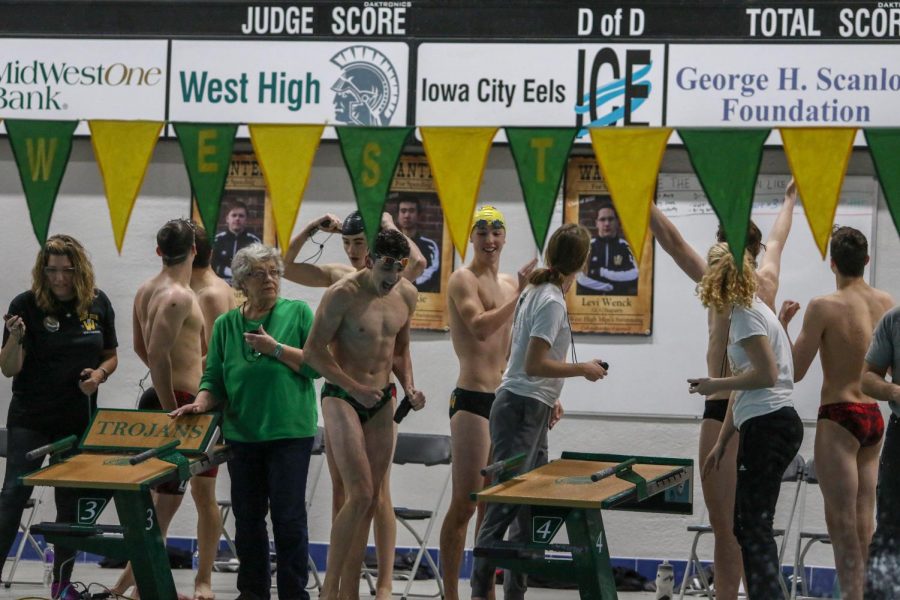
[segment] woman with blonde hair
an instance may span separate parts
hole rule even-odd
[[[117,368],[115,314],[107,296],[95,287],[93,269],[82,245],[69,235],[54,235],[49,238],[38,253],[32,273],[32,288],[14,298],[5,317],[3,345],[0,351],[0,372],[13,379],[8,418],[8,451],[5,477],[0,497],[0,551],[5,558],[17,532],[24,507],[31,494],[31,487],[22,486],[18,478],[39,468],[44,459],[28,460],[25,453],[40,446],[73,435],[82,436],[96,407],[98,388]],[[52,597],[69,598],[79,597],[69,585],[75,554],[73,549],[58,547],[54,557]],[[78,490],[54,487],[58,522],[75,523]]]
[[[718,600],[737,600],[742,574],[740,548],[734,535],[734,498],[736,479],[737,440],[733,439],[724,456],[727,467],[712,471],[701,478],[701,487],[714,537],[715,594]],[[761,257],[755,272],[758,288],[756,292],[760,299],[774,311],[779,282],[782,256],[791,227],[797,199],[796,186],[792,179],[785,188],[784,201],[764,243],[760,229],[751,221],[747,230],[746,247],[755,261]],[[700,282],[707,268],[706,259],[686,242],[675,226],[656,205],[652,205],[650,226],[653,234],[662,249],[671,256],[677,266],[695,283]],[[726,353],[730,310],[722,313],[710,308],[707,315],[707,348],[706,355],[707,373],[711,378],[728,376]],[[718,438],[726,415],[729,395],[727,391],[705,396],[699,432],[699,456],[701,460],[707,456]],[[716,235],[716,242],[728,242],[721,225]]]
[[[601,361],[596,359],[581,363],[566,363],[566,355],[572,338],[564,296],[584,266],[590,246],[590,235],[587,229],[577,224],[565,224],[555,231],[549,240],[545,256],[546,267],[536,269],[530,274],[528,287],[522,292],[515,310],[508,363],[491,409],[489,424],[493,459],[501,462],[524,452],[526,456],[519,473],[527,472],[546,463],[547,431],[563,416],[560,395],[565,377],[583,377],[592,382],[605,377],[606,370]],[[514,505],[489,503],[477,539],[477,546],[490,546],[503,539],[504,534],[514,519],[519,519],[517,538],[522,542],[530,529],[524,520],[528,516]],[[473,600],[486,599],[493,588],[494,566],[485,558],[476,558],[471,579]],[[523,574],[513,573],[504,578],[505,598],[522,598],[526,589]]]
[[[803,436],[803,426],[792,402],[793,378],[793,362],[790,342],[774,311],[757,296],[758,286],[752,259],[746,251],[740,270],[736,264],[727,243],[713,245],[708,254],[708,266],[698,286],[698,294],[705,307],[731,313],[727,351],[731,375],[726,377],[689,379],[689,392],[708,395],[724,391],[732,392],[719,437],[702,466],[704,475],[718,469],[732,435],[739,431],[734,519],[734,531],[741,549],[749,599],[778,598],[782,595],[780,566],[773,531],[773,519],[783,472],[799,450]]]

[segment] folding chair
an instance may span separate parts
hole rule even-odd
[[[217,502],[220,512],[220,517],[222,525],[222,536],[224,536],[226,544],[234,560],[237,560],[237,553],[235,544],[226,527],[227,522],[232,510],[232,504],[230,500],[218,499]],[[227,570],[234,566],[232,559],[224,560],[220,560],[217,558],[214,562],[214,570]]]
[[[326,462],[325,457],[325,433],[323,427],[318,427],[315,437],[312,450],[312,456],[317,456],[322,457],[317,462],[316,466],[308,479],[308,483],[306,503],[307,514],[311,508],[313,500],[323,468]],[[315,589],[320,593],[322,583],[316,565],[311,556],[308,556],[308,569],[313,578],[312,584],[308,585],[306,589]]]
[[[687,527],[687,531],[695,533],[681,586],[679,599],[683,600],[685,594],[705,596],[711,600],[715,598],[715,593],[707,572],[704,568],[696,550],[701,536],[712,532],[712,528],[708,523],[704,523],[706,514],[704,509],[700,524]],[[798,454],[792,460],[783,472],[781,480],[782,484],[792,484],[793,492],[790,496],[790,511],[783,528],[774,528],[774,536],[782,538],[779,548],[779,565],[783,564],[784,555],[787,547],[787,542],[797,509],[805,473],[805,462],[802,456]],[[688,590],[687,587],[695,570],[702,589],[698,590]],[[784,597],[788,599],[789,593],[783,578],[779,578]]]
[[[428,510],[399,507],[394,507],[394,513],[398,522],[407,529],[419,545],[414,562],[410,570],[401,572],[400,577],[407,580],[402,593],[394,593],[404,599],[411,597],[444,597],[444,588],[439,569],[427,549],[439,510],[448,489],[451,478],[451,471],[448,467],[447,473],[433,508]],[[438,465],[451,465],[451,445],[449,436],[428,434],[399,433],[392,463],[398,465],[416,464],[430,467]],[[410,593],[412,584],[423,558],[434,573],[438,591],[432,594]],[[427,525],[423,533],[412,526],[413,521],[426,521]]]
[[[683,600],[685,595],[703,595],[710,599],[714,599],[709,573],[702,563],[697,553],[697,549],[701,536],[713,531],[708,522],[705,505],[698,525],[690,525],[685,529],[690,533],[694,533],[692,544],[680,590],[679,600]],[[686,588],[694,575],[701,588],[689,590]]]
[[[39,488],[36,497],[29,498],[24,509],[29,512],[24,521],[20,521],[19,528],[22,534],[8,576],[3,578],[4,587],[8,589],[14,583],[37,585],[42,585],[43,581],[15,581],[14,576],[26,545],[30,545],[40,558],[44,556],[44,550],[31,533],[31,526],[34,520],[44,492],[44,488]],[[0,427],[0,457],[6,458],[8,454],[8,430]]]
[[[803,526],[805,515],[806,494],[804,493],[800,508],[798,524],[799,533],[796,542],[794,565],[790,598],[793,600],[799,597],[808,597],[809,592],[807,579],[805,575],[805,558],[812,545],[816,543],[831,544],[830,535],[826,532],[812,532],[803,530]],[[811,459],[806,465],[803,477],[807,493],[809,485],[818,485],[818,480],[815,468],[815,460]],[[801,592],[798,596],[798,586]]]

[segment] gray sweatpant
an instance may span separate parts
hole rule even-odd
[[[492,461],[502,461],[524,452],[527,456],[518,473],[524,473],[546,463],[548,459],[547,433],[551,407],[536,399],[501,390],[493,403],[490,416],[490,432],[492,444]],[[476,546],[489,546],[502,539],[508,528],[510,541],[529,542],[530,527],[528,509],[520,505],[497,503],[487,503],[483,521],[477,536]],[[472,597],[487,597],[488,592],[493,586],[495,566],[486,558],[475,558],[471,580]],[[520,600],[524,598],[526,587],[525,574],[506,572],[504,578],[504,600]]]

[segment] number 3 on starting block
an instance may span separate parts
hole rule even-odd
[[[85,497],[78,499],[77,510],[77,521],[79,525],[93,525],[101,514],[109,499],[103,498],[91,498]]]
[[[534,516],[532,527],[532,541],[535,543],[549,543],[554,537],[562,525],[563,521],[562,517],[550,516]]]

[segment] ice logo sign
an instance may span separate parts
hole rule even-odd
[[[620,65],[619,57],[612,48],[604,48],[596,53],[586,73],[587,62],[584,49],[579,51],[578,102],[575,106],[576,124],[579,129],[578,137],[586,135],[589,128],[621,124],[626,125],[648,125],[648,122],[639,122],[634,119],[634,114],[649,98],[652,85],[649,78],[654,64],[649,51],[629,49],[625,53],[625,65]],[[612,80],[608,81],[600,77],[601,70],[612,74]]]
[[[384,54],[370,46],[354,45],[343,50],[331,58],[331,62],[341,68],[340,74],[330,89],[335,93],[334,100],[335,118],[338,123],[369,126],[384,126],[389,125],[398,105],[400,93],[399,80],[394,66]]]

